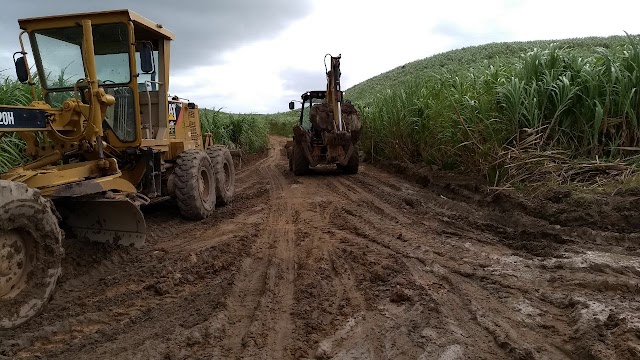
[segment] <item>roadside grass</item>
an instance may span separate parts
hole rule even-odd
[[[640,38],[629,35],[625,37],[579,39],[555,43],[493,44],[442,54],[395,69],[347,90],[347,97],[359,106],[363,115],[364,131],[362,147],[370,158],[430,164],[445,169],[469,170],[483,173],[494,185],[554,179],[557,183],[598,181],[604,177],[628,176],[628,171],[635,168],[640,157],[640,92]],[[514,49],[524,49],[518,54],[509,53]],[[532,48],[521,48],[533,44]]]
[[[298,121],[299,115],[299,111],[293,111],[271,114],[234,114],[222,112],[221,109],[200,109],[200,115],[203,133],[211,133],[217,143],[224,144],[234,148],[239,148],[248,153],[256,153],[264,151],[268,146],[268,135],[291,136],[293,127]]]
[[[216,143],[226,145],[232,148],[238,148],[245,152],[252,153],[256,153],[261,152],[267,149],[268,145],[269,125],[261,115],[247,114],[235,114],[225,113],[217,109],[200,109],[200,115],[201,125],[203,133],[211,133]]]
[[[23,141],[13,133],[8,133],[4,134],[0,133],[0,173],[4,172],[15,166],[19,165],[26,161],[27,159],[23,152],[25,146]],[[16,80],[5,78],[0,83],[0,104],[5,105],[28,105],[32,100],[30,89]]]

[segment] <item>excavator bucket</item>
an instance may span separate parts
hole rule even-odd
[[[109,243],[126,246],[132,245],[138,249],[144,244],[146,236],[146,225],[143,214],[135,204],[126,199],[88,199],[68,201],[58,207],[64,224],[69,228],[75,237],[81,240]]]

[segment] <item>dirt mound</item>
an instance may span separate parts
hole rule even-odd
[[[311,108],[310,115],[311,122],[314,128],[323,131],[331,131],[334,129],[333,110],[328,103],[323,103],[321,104],[315,105]],[[354,106],[350,103],[341,103],[342,119],[346,130],[353,132],[359,132],[361,128],[361,122],[359,114]]]
[[[585,190],[562,188],[540,190],[528,197],[512,190],[492,190],[483,178],[452,172],[439,171],[427,166],[420,167],[415,165],[397,162],[381,162],[376,166],[390,171],[448,197],[480,206],[495,208],[505,212],[516,210],[534,218],[544,220],[553,225],[579,227],[603,231],[613,231],[619,233],[635,233],[640,231],[640,213],[636,205],[640,198],[637,189],[631,189],[610,194],[593,190]]]

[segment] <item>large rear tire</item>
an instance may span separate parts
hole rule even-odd
[[[354,150],[346,165],[337,164],[337,168],[342,171],[346,174],[357,174],[359,169],[359,152],[357,146],[354,145]]]
[[[216,198],[216,183],[213,166],[209,157],[205,151],[196,149],[183,151],[178,157],[176,161],[175,174],[175,186],[176,200],[182,216],[188,219],[195,220],[205,219],[212,214],[215,208]]]
[[[32,189],[21,183],[0,180],[0,329],[8,329],[17,327],[40,313],[51,298],[58,278],[61,272],[61,260],[63,256],[62,240],[63,234],[58,224],[58,220],[52,202],[43,198],[38,190]]]
[[[292,168],[294,175],[299,176],[307,174],[309,170],[309,162],[306,156],[305,157],[304,149],[302,145],[294,142],[293,149],[293,154]]]
[[[211,160],[215,174],[216,184],[216,204],[221,206],[231,204],[235,193],[235,170],[232,156],[228,148],[220,145],[216,145],[206,150]]]

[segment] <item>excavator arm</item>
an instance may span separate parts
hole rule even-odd
[[[333,111],[334,121],[334,131],[343,131],[344,129],[342,118],[341,104],[342,102],[342,94],[340,80],[341,75],[340,68],[341,53],[336,58],[328,53],[325,57],[325,67],[327,79],[327,93],[326,100]],[[330,65],[327,70],[326,58],[330,56]]]

